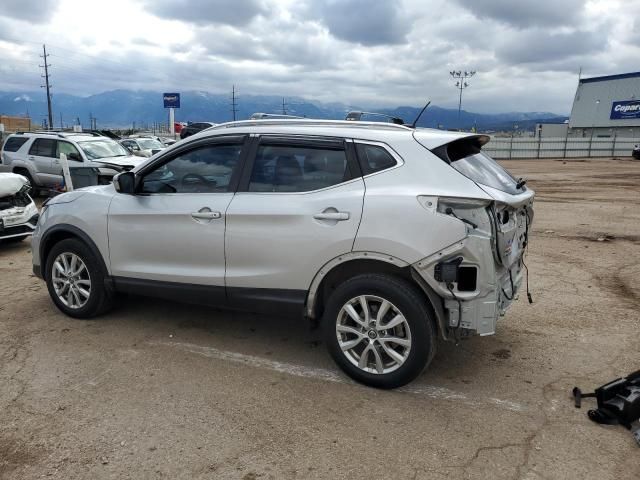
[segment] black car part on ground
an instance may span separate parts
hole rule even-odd
[[[576,386],[572,392],[576,408],[581,408],[581,399],[595,397],[597,401],[597,408],[588,411],[588,417],[596,423],[610,425],[621,425],[629,430],[640,447],[640,369],[624,377],[616,379],[596,389],[591,393],[584,393]]]

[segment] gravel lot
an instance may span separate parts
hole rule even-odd
[[[496,336],[464,340],[459,346],[441,343],[432,367],[415,382],[398,391],[379,391],[353,384],[337,371],[315,333],[302,321],[237,314],[156,300],[128,297],[109,315],[92,321],[73,320],[60,314],[50,301],[44,283],[31,275],[30,244],[0,245],[0,479],[168,478],[297,479],[324,478],[469,479],[636,479],[640,477],[639,450],[625,428],[596,426],[586,418],[587,407],[576,411],[569,394],[574,384],[588,390],[640,368],[640,161],[623,160],[555,161],[504,161],[514,174],[526,177],[537,192],[536,215],[529,259],[534,305],[527,304],[524,294],[501,321]]]

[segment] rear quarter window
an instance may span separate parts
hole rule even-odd
[[[6,140],[2,150],[9,152],[16,152],[27,142],[28,138],[26,137],[11,137]]]
[[[384,147],[377,145],[365,144],[357,143],[356,146],[357,153],[363,174],[365,175],[377,172],[393,167],[398,164],[395,159]]]

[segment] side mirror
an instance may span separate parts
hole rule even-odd
[[[129,171],[120,173],[114,176],[112,181],[117,192],[125,194],[135,194],[135,174]]]
[[[68,156],[68,160],[82,162],[82,159],[78,153],[69,153]]]

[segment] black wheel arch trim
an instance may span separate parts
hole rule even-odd
[[[39,251],[42,278],[46,280],[46,265],[47,259],[45,253],[48,253],[54,245],[49,245],[50,240],[49,240],[52,235],[58,233],[67,233],[74,237],[78,238],[83,241],[96,257],[100,263],[105,273],[108,277],[108,270],[104,259],[99,249],[90,237],[81,229],[73,225],[61,223],[62,224],[56,224],[45,231],[40,240]],[[104,282],[108,285],[111,282]]]

